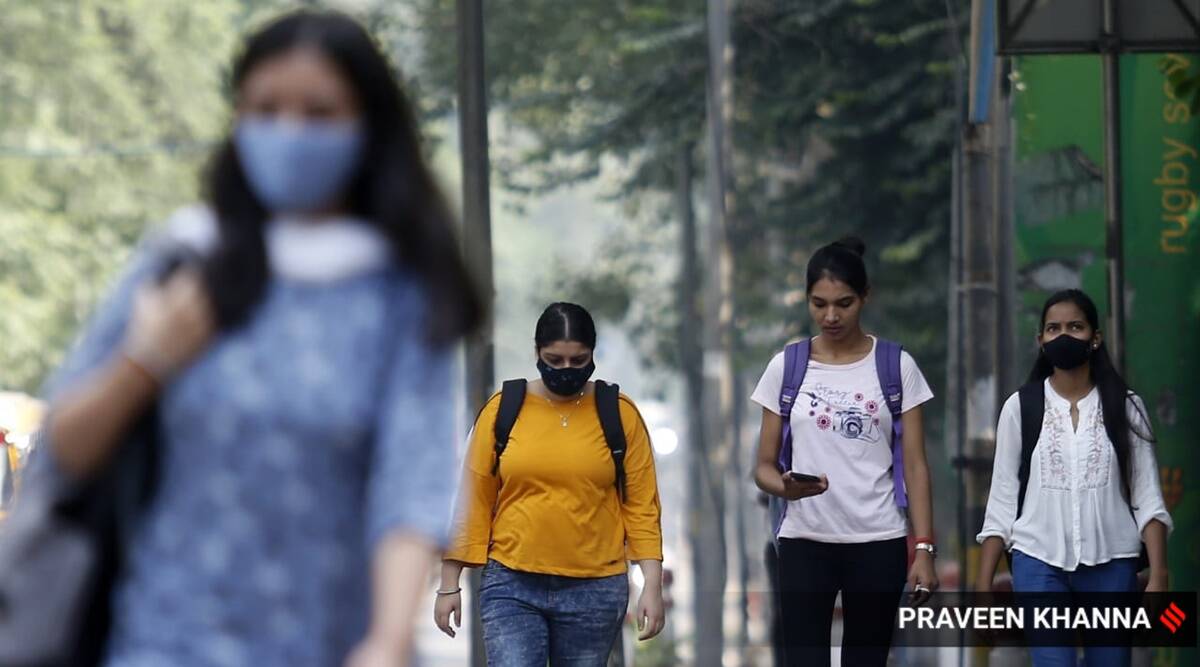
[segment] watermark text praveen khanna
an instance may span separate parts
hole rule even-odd
[[[1125,630],[1152,629],[1147,611],[1140,607],[1052,607],[1021,607],[948,607],[939,609],[904,607],[899,610],[899,629],[914,627],[921,630],[1023,630],[1027,628],[1053,630]],[[1033,624],[1027,626],[1027,620]]]

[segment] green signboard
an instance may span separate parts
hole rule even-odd
[[[1177,527],[1171,539],[1171,565],[1176,586],[1196,590],[1200,585],[1196,574],[1200,571],[1200,470],[1195,467],[1200,439],[1200,185],[1200,118],[1190,114],[1187,103],[1177,100],[1160,67],[1200,69],[1200,54],[1172,54],[1131,58],[1122,79],[1124,228],[1128,283],[1127,339],[1129,380],[1152,410],[1166,498]]]
[[[1200,153],[1200,117],[1190,113],[1187,103],[1176,98],[1164,72],[1177,68],[1200,70],[1200,54],[1145,55],[1125,56],[1121,62],[1123,217],[1126,269],[1127,338],[1126,345],[1127,380],[1145,400],[1153,423],[1164,494],[1176,526],[1168,544],[1173,589],[1194,591],[1200,588],[1200,455]],[[1021,347],[1023,369],[1031,365],[1040,306],[1050,293],[1068,287],[1082,288],[1106,311],[1101,64],[1096,56],[1036,56],[1016,59],[1013,78],[1015,140],[1013,178],[1018,317],[1017,329],[1030,343]],[[1157,651],[1156,665],[1196,665],[1195,651]]]

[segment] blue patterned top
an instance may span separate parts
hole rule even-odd
[[[369,556],[376,541],[394,531],[419,534],[445,544],[454,489],[455,445],[452,349],[432,349],[423,338],[424,293],[412,276],[391,265],[332,281],[306,282],[274,277],[249,324],[221,336],[162,393],[160,407],[164,437],[159,491],[132,546],[129,572],[117,586],[115,628],[109,643],[108,666],[200,666],[338,665],[365,631],[369,613]],[[145,246],[49,387],[52,394],[109,358],[122,339],[136,286],[160,270],[164,254]]]

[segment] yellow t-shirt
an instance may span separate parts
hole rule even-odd
[[[444,557],[478,567],[491,558],[514,570],[576,577],[598,577],[625,573],[627,560],[662,560],[661,515],[653,457],[647,428],[631,399],[621,394],[619,406],[627,444],[625,461],[626,499],[622,504],[615,485],[615,467],[597,415],[594,394],[588,393],[579,404],[551,405],[547,399],[528,391],[495,477],[492,473],[495,458],[493,429],[499,406],[499,393],[490,399],[475,423],[465,464],[452,544]],[[568,426],[562,427],[562,415],[568,416]]]

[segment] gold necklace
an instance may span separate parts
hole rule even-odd
[[[567,428],[569,419],[578,408],[581,403],[584,396],[582,391],[568,414],[564,414],[558,410],[553,401],[547,397],[543,396],[547,403],[559,416],[561,420],[561,424],[562,428]]]

